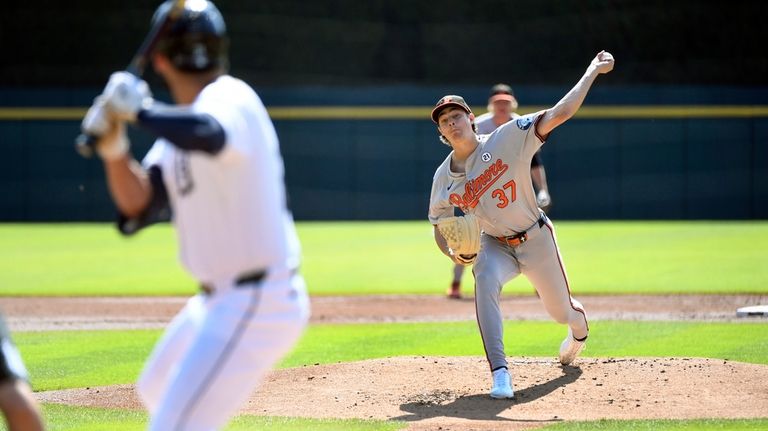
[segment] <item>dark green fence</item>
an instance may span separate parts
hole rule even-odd
[[[542,151],[554,203],[551,216],[564,219],[768,219],[768,108],[765,88],[600,87],[599,81],[578,116],[556,130]],[[386,87],[314,88],[263,88],[259,90],[273,117],[281,142],[291,206],[298,220],[425,219],[433,172],[449,149],[438,142],[434,126],[428,118],[429,105],[446,92],[463,94],[476,110],[482,110],[486,96],[486,87]],[[115,214],[105,188],[100,161],[82,159],[73,151],[72,140],[78,131],[78,115],[98,89],[0,92],[5,107],[0,107],[0,221],[110,220]],[[567,87],[520,87],[516,90],[525,110],[535,109],[556,103]],[[134,154],[144,155],[152,138],[133,129]],[[30,111],[20,111],[19,106],[36,107]],[[65,107],[64,114],[50,107]]]

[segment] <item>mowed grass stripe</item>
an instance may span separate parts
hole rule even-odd
[[[701,419],[699,420],[611,420],[563,422],[541,428],[546,431],[711,431],[747,431],[768,429],[768,419]],[[49,431],[138,431],[146,428],[147,415],[143,412],[119,409],[103,409],[52,404],[43,404],[43,411]],[[245,415],[237,417],[226,427],[225,431],[261,430],[266,431],[302,431],[306,430],[327,431],[392,431],[405,429],[408,424],[403,422],[367,420],[338,420],[251,416]],[[4,424],[0,423],[0,430],[5,430]]]
[[[46,419],[49,431],[137,431],[146,429],[148,417],[146,412],[121,409],[105,409],[59,405],[55,404],[44,404],[43,413]],[[312,430],[321,431],[393,431],[402,429],[407,425],[402,422],[397,422],[366,420],[341,420],[251,416],[246,415],[237,417],[224,429],[228,431],[265,430],[298,431]],[[0,430],[6,429],[0,423]]]
[[[764,265],[765,246],[768,242],[768,221],[732,222],[665,221],[661,222],[555,222],[559,243],[574,294],[768,293],[768,265]],[[110,224],[0,224],[0,295],[188,295],[196,292],[196,282],[186,275],[176,259],[177,251],[173,232],[168,224],[154,226],[131,238],[122,238]],[[452,263],[437,250],[432,237],[432,226],[426,221],[404,222],[307,222],[297,224],[304,251],[302,269],[312,295],[345,295],[429,293],[442,294],[452,276]],[[525,277],[519,277],[505,287],[504,293],[531,295],[532,291]],[[465,285],[471,285],[471,272],[465,271]]]
[[[768,419],[734,419],[730,420],[720,419],[677,420],[605,420],[591,421],[565,422],[540,428],[541,431],[726,431],[755,431],[768,429]]]
[[[160,332],[155,330],[130,331],[70,331],[18,333],[14,335],[30,372],[36,391],[92,386],[133,383]],[[483,349],[475,322],[462,322],[325,325],[311,326],[291,354],[286,357],[279,366],[283,368],[409,355],[464,356],[483,356]],[[583,355],[589,357],[653,356],[658,357],[708,357],[768,365],[768,334],[766,323],[721,323],[600,321],[592,323],[589,344]],[[508,356],[528,356],[555,357],[560,342],[565,335],[565,327],[552,322],[505,322],[505,344]]]

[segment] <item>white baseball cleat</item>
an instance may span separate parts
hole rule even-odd
[[[493,386],[490,393],[490,397],[497,399],[510,399],[514,397],[514,394],[510,374],[506,368],[501,368],[493,372]]]
[[[570,326],[566,337],[561,344],[559,352],[559,360],[562,365],[567,365],[571,364],[583,349],[585,347],[586,337],[580,341],[574,338]]]

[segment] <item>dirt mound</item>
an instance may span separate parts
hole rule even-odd
[[[763,418],[768,410],[768,366],[711,359],[689,358],[579,358],[573,366],[563,367],[553,358],[509,358],[515,389],[515,400],[494,400],[488,397],[491,382],[486,360],[479,357],[397,357],[273,371],[240,413],[275,416],[401,420],[409,422],[411,430],[502,430],[527,429],[565,420],[624,419]],[[38,398],[45,402],[116,408],[141,408],[132,385],[124,385],[37,393]]]

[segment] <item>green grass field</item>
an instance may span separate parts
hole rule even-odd
[[[754,222],[556,222],[558,239],[573,289],[579,294],[679,293],[768,293],[768,265],[763,265],[768,248],[768,222]],[[169,225],[155,226],[131,238],[122,238],[111,224],[0,224],[0,295],[190,295],[197,286],[183,271],[176,259],[175,237]],[[398,222],[299,223],[298,227],[304,254],[302,271],[313,295],[342,295],[423,293],[441,293],[451,276],[451,263],[435,247],[429,222]],[[531,294],[527,281],[520,276],[505,288],[506,294]]]
[[[631,421],[601,420],[585,422],[566,422],[538,429],[544,431],[700,431],[746,431],[765,430],[768,425],[768,420],[697,420],[693,421],[665,420]],[[76,407],[67,407],[52,404],[44,406],[44,414],[48,417],[66,417],[69,422],[49,424],[49,431],[134,431],[141,430],[146,422],[146,414],[142,412]],[[393,431],[405,429],[407,423],[399,422],[343,420],[310,420],[291,418],[242,416],[235,419],[225,430],[230,431],[276,430],[285,431]],[[4,429],[0,423],[0,429]]]
[[[768,293],[768,270],[763,263],[768,241],[768,222],[557,222],[559,242],[574,289],[579,294],[615,294]],[[103,224],[0,224],[0,295],[188,295],[195,292],[195,284],[177,264],[173,233],[167,225],[157,226],[132,238],[121,238],[112,226]],[[451,275],[451,263],[435,249],[428,222],[385,222],[379,223],[299,223],[299,232],[304,248],[304,272],[312,294],[330,294],[442,293]],[[21,332],[13,334],[32,376],[36,391],[134,382],[160,330],[129,331],[87,331]],[[646,356],[670,357],[683,356],[718,358],[768,365],[768,323],[597,321],[591,325],[593,337],[584,355],[597,357]],[[315,325],[311,326],[292,353],[281,362],[280,367],[405,355],[483,356],[475,322]],[[142,430],[146,423],[144,412],[73,407],[48,404],[43,407],[50,430]],[[622,421],[567,422],[548,426],[545,430],[768,430],[768,412],[764,420]],[[398,430],[408,425],[401,422],[340,420],[318,420],[242,416],[226,430]],[[562,336],[562,327],[551,322],[507,322],[508,356],[550,356]],[[526,281],[520,278],[504,289],[511,294],[531,294]]]

